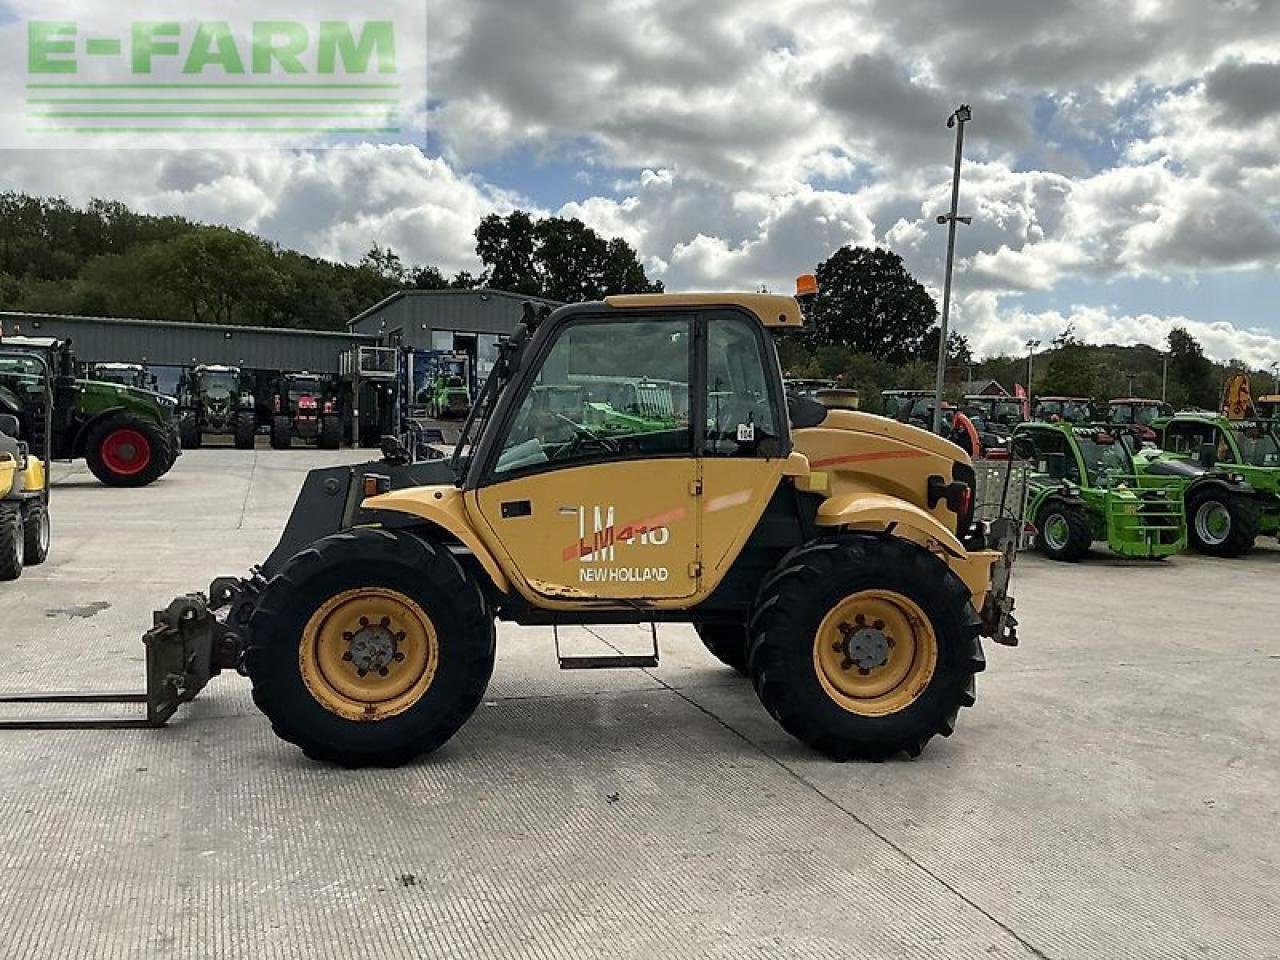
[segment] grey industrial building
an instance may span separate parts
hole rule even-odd
[[[477,379],[484,380],[496,359],[498,337],[511,334],[521,317],[523,301],[554,307],[559,303],[512,292],[483,288],[451,290],[408,290],[398,292],[353,318],[347,326],[353,334],[376,337],[386,345],[412,347],[416,349],[463,353],[471,357]]]
[[[183,370],[198,364],[224,364],[259,374],[262,378],[288,370],[340,375],[348,392],[348,412],[359,416],[360,426],[348,433],[369,437],[389,428],[393,418],[391,372],[395,369],[394,356],[388,366],[389,350],[404,347],[469,355],[474,378],[484,379],[496,358],[498,337],[512,333],[521,316],[521,304],[527,300],[557,306],[551,302],[498,290],[400,291],[351,319],[346,332],[336,332],[0,311],[0,337],[14,335],[50,337],[72,341],[78,359],[84,363],[120,362],[145,364],[156,374],[160,390],[173,393]]]

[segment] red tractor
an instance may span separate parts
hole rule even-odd
[[[341,446],[342,422],[336,399],[332,396],[331,385],[319,375],[302,372],[285,375],[278,383],[273,399],[271,433],[271,446],[275,449],[289,449],[295,437],[304,441],[314,441],[320,449],[335,450]]]

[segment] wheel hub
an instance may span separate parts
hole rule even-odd
[[[349,646],[343,658],[352,664],[358,676],[363,677],[371,672],[387,677],[392,663],[404,661],[405,655],[399,649],[399,644],[405,640],[405,631],[392,631],[390,617],[383,617],[379,623],[371,625],[366,618],[361,618],[361,626],[357,631],[344,633],[344,639]]]
[[[855,623],[844,622],[838,626],[843,638],[838,645],[842,648],[845,658],[842,666],[846,669],[856,669],[864,675],[887,664],[893,641],[884,630],[885,624],[881,619],[868,624],[861,614]]]
[[[932,624],[916,601],[897,591],[873,588],[853,593],[834,605],[817,627],[813,651],[813,662],[818,682],[829,697],[841,708],[862,716],[884,716],[908,707],[928,685],[937,661],[938,641]]]
[[[299,643],[299,664],[307,689],[324,708],[347,719],[364,722],[384,720],[403,712],[421,699],[432,684],[439,661],[439,641],[433,623],[418,602],[397,591],[380,587],[362,587],[342,592],[325,601],[309,619]]]

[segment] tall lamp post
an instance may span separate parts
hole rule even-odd
[[[1027,379],[1026,390],[1029,404],[1031,398],[1032,386],[1033,362],[1034,352],[1041,344],[1040,339],[1028,339],[1025,345],[1028,351],[1027,374]]]
[[[947,120],[947,127],[956,129],[956,139],[950,214],[937,216],[937,224],[949,226],[948,242],[935,388],[935,399],[932,428],[935,434],[941,431],[943,397],[949,332],[949,321],[956,228],[958,222],[968,225],[972,222],[972,217],[958,217],[958,203],[965,123],[971,121],[971,108],[966,104],[961,104]]]

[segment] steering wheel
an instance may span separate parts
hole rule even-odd
[[[569,448],[570,452],[576,451],[583,444],[584,440],[600,447],[607,452],[613,453],[619,450],[618,444],[611,439],[599,435],[561,413],[555,413],[556,418],[569,425],[575,434],[572,444]]]

